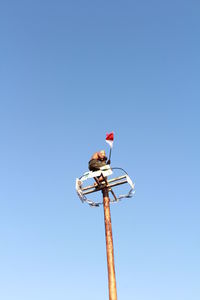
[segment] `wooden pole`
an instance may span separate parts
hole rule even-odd
[[[103,196],[104,215],[105,227],[106,244],[107,258],[108,277],[109,295],[109,300],[117,300],[117,296],[116,281],[115,275],[114,256],[113,242],[112,233],[111,217],[110,212],[110,201],[109,197],[108,188],[106,187],[102,190]]]

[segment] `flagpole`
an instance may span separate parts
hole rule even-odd
[[[114,133],[112,132],[108,134],[107,132],[106,137],[106,141],[109,145],[110,147],[109,158],[108,161],[110,165],[111,155],[112,149],[114,137]]]
[[[111,154],[112,148],[110,146],[109,158],[109,162],[111,159]]]

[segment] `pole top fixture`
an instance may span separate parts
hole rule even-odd
[[[121,168],[111,168],[110,165],[106,165],[102,167],[97,171],[93,171],[85,172],[81,177],[76,179],[76,191],[80,199],[83,203],[85,202],[89,204],[90,206],[95,207],[99,207],[104,202],[98,202],[88,199],[86,195],[98,192],[98,191],[102,191],[106,188],[109,192],[111,192],[113,197],[110,200],[111,203],[118,202],[123,199],[126,198],[131,198],[135,192],[134,189],[135,188],[134,184],[131,179],[128,175],[126,171],[125,171]],[[117,196],[115,194],[113,191],[113,187],[115,187],[124,184],[128,184],[130,188],[128,192],[128,193]],[[114,174],[115,170],[120,170],[121,175],[117,177],[109,179],[106,179],[109,177]],[[88,186],[84,186],[84,184],[88,179],[92,179],[96,180],[94,184]],[[99,177],[103,178],[100,182],[98,179]]]

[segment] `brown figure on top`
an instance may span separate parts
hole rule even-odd
[[[91,158],[88,164],[88,167],[90,171],[96,171],[100,170],[100,168],[110,163],[109,159],[107,162],[107,158],[106,155],[105,150],[100,150],[102,151],[96,152],[94,153]],[[103,177],[102,176],[98,178],[100,182],[103,181]]]

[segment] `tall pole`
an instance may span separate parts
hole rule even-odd
[[[114,256],[113,242],[112,233],[111,217],[110,210],[110,201],[109,197],[108,188],[106,187],[102,190],[103,196],[104,215],[105,227],[106,244],[107,258],[108,277],[109,295],[109,300],[117,300],[117,296],[116,281],[115,275]]]

